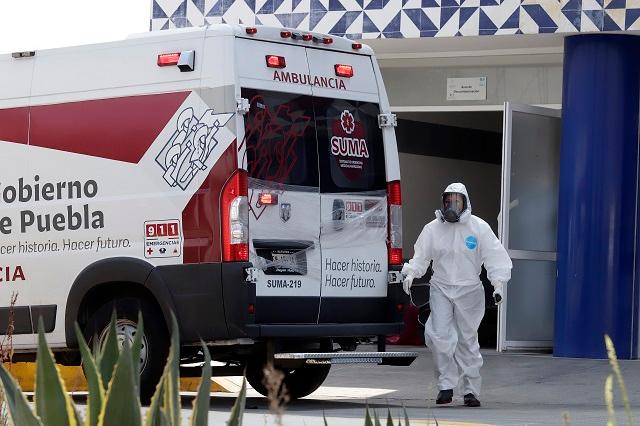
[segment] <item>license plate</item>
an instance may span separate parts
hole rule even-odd
[[[283,249],[276,249],[271,251],[271,259],[273,263],[264,272],[269,275],[306,275],[307,271],[306,259],[306,255],[304,251],[300,251]]]

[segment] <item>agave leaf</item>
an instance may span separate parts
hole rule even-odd
[[[164,397],[164,374],[157,384],[155,392],[152,398],[151,403],[146,416],[145,422],[145,426],[159,426],[163,425],[162,420],[161,403]]]
[[[407,412],[406,407],[403,406],[404,415],[405,421],[405,425],[403,426],[410,426],[409,417]]]
[[[210,401],[211,377],[211,357],[209,351],[204,342],[201,342],[202,347],[205,358],[201,376],[201,380],[196,398],[194,399],[192,412],[191,423],[192,426],[206,426],[208,423],[208,416]]]
[[[136,382],[137,389],[140,389],[140,355],[142,344],[142,338],[144,335],[144,327],[143,318],[141,312],[139,312],[137,325],[137,329],[132,346],[132,356],[134,371],[134,375]]]
[[[366,408],[365,419],[365,426],[373,426],[373,423],[369,413],[368,406],[367,404]]]
[[[82,358],[84,374],[87,381],[88,390],[87,401],[87,426],[97,426],[99,415],[101,411],[104,399],[104,387],[94,359],[91,353],[80,329],[76,322],[75,329],[78,343]]]
[[[386,426],[394,426],[393,423],[392,417],[390,411],[390,409],[388,409],[388,415],[387,419]]]
[[[180,425],[180,411],[181,407],[180,403],[179,372],[179,331],[177,321],[173,313],[171,314],[172,324],[171,345],[165,368],[163,375],[164,385],[164,400],[163,407],[171,425]]]
[[[44,326],[40,317],[38,328],[38,341],[35,384],[35,401],[36,413],[43,423],[47,425],[63,425],[76,426],[77,424],[75,408],[70,397],[67,393],[65,387],[64,382],[57,368],[52,354],[47,344],[44,334]]]
[[[374,426],[381,426],[380,420],[379,419],[375,410],[373,410],[374,414]]]
[[[100,352],[100,360],[99,367],[102,378],[103,385],[105,386],[105,390],[111,380],[120,352],[118,345],[116,329],[116,312],[114,308],[108,328],[108,332],[103,347],[99,348]]]
[[[134,370],[131,355],[131,351],[128,341],[125,339],[123,343],[123,348],[113,373],[112,379],[108,386],[104,404],[100,414],[99,423],[100,426],[119,426],[126,425],[137,426],[141,425],[140,403],[138,396],[138,391],[135,385]]]
[[[2,364],[0,364],[0,382],[1,380],[5,400],[13,425],[26,426],[42,426],[41,422],[31,410],[30,406],[21,390],[12,377]]]
[[[175,425],[170,425],[169,420],[169,419],[165,410],[163,409],[160,410],[159,421],[160,421],[159,425],[162,426],[173,426]]]
[[[235,402],[231,412],[230,418],[227,422],[227,426],[241,426],[243,421],[243,415],[245,407],[246,395],[246,379],[243,378],[242,386],[238,397]]]

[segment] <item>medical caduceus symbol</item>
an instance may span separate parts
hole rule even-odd
[[[199,119],[195,114],[193,108],[187,108],[180,113],[176,123],[176,129],[166,144],[156,158],[156,161],[164,171],[163,177],[167,183],[173,187],[178,186],[184,191],[198,173],[207,169],[206,162],[211,153],[218,144],[218,140],[215,137],[219,130],[224,127],[233,114],[214,114],[212,109],[207,109]]]

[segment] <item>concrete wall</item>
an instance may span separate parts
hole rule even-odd
[[[413,257],[413,246],[424,225],[435,218],[434,212],[438,207],[441,194],[448,184],[456,181],[464,183],[467,187],[471,201],[474,214],[482,218],[488,223],[497,234],[497,216],[499,212],[500,194],[501,166],[492,164],[400,153],[400,157],[403,210],[403,243],[404,257]]]
[[[442,67],[406,68],[381,68],[391,106],[436,106],[477,105],[501,105],[506,101],[510,101],[528,104],[562,104],[562,65],[517,66],[478,67]],[[487,98],[483,101],[447,101],[446,96],[447,78],[459,78],[461,77],[487,77]]]

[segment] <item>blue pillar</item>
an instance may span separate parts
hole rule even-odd
[[[603,336],[609,334],[615,345],[619,358],[638,358],[638,301],[640,297],[638,282],[640,250],[638,211],[638,162],[640,95],[640,37],[629,35],[597,34],[572,36],[565,39],[562,116],[563,114],[558,221],[558,272],[556,292],[554,355],[568,357],[606,358]]]

